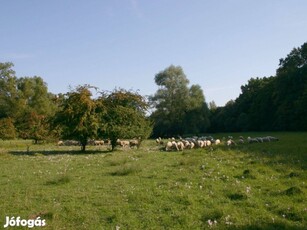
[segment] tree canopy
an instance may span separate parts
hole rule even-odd
[[[284,58],[280,59],[280,63],[275,76],[259,78],[251,78],[246,85],[240,87],[242,92],[234,102],[232,106],[227,105],[218,109],[212,113],[212,125],[210,131],[270,131],[274,130],[289,131],[307,130],[307,43],[304,43],[301,47],[295,48]]]
[[[102,93],[101,97],[98,98],[99,104],[102,107],[100,115],[101,123],[102,123],[101,130],[101,136],[105,138],[109,138],[111,140],[112,150],[115,148],[117,140],[120,138],[137,138],[139,142],[149,137],[151,133],[152,129],[151,123],[146,117],[146,112],[148,108],[148,104],[143,96],[139,95],[137,92],[127,91],[123,89],[115,90],[109,94],[107,93]]]
[[[181,135],[188,132],[195,133],[204,132],[209,124],[208,115],[208,108],[201,87],[197,85],[188,86],[189,82],[181,67],[172,65],[155,75],[155,81],[159,88],[155,94],[150,99],[152,104],[155,109],[150,118],[154,121],[154,135],[157,136]]]
[[[47,84],[43,80],[42,78],[37,76],[31,77],[25,77],[19,78],[15,76],[15,71],[12,69],[14,65],[9,62],[5,63],[0,63],[0,120],[4,118],[4,123],[8,124],[9,120],[13,128],[10,130],[15,130],[15,135],[9,135],[16,138],[16,136],[27,139],[30,138],[36,141],[46,139],[49,133],[48,130],[48,125],[47,118],[53,114],[56,108],[53,102],[54,95],[48,92]]]
[[[75,89],[65,94],[60,103],[60,108],[56,114],[53,122],[55,127],[60,128],[61,137],[64,139],[70,139],[79,141],[81,145],[81,150],[85,151],[88,140],[97,137],[97,133],[99,126],[99,122],[98,115],[96,112],[96,105],[95,101],[91,98],[92,94],[90,90],[90,86],[84,85],[86,86],[79,86]]]

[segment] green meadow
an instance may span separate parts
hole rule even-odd
[[[240,135],[248,137],[272,135],[280,139],[276,142],[245,144],[229,147],[222,145],[204,149],[185,150],[180,152],[165,152],[152,140],[145,141],[140,149],[119,149],[110,153],[106,147],[88,147],[86,153],[81,153],[79,147],[56,146],[54,143],[33,145],[30,141],[17,140],[11,141],[0,141],[0,228],[4,226],[6,216],[27,219],[39,217],[46,220],[46,226],[42,229],[217,229],[306,229],[307,223],[307,133],[250,133],[214,134],[215,139],[230,135],[236,140]],[[21,229],[21,227],[11,227],[7,229]]]

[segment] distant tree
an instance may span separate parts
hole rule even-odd
[[[19,111],[15,115],[15,125],[18,129],[19,137],[26,139],[33,139],[37,144],[39,140],[40,141],[48,139],[50,135],[49,129],[48,118],[54,115],[56,110],[56,106],[53,101],[54,95],[48,92],[48,89],[46,84],[41,77],[34,76],[36,77],[29,77],[21,78],[17,79],[17,87],[19,95],[19,106],[18,104]]]
[[[227,102],[225,106],[223,121],[224,125],[224,128],[229,131],[234,132],[232,131],[237,131],[236,128],[237,113],[236,112],[236,104],[234,100],[231,100]]]
[[[92,94],[90,90],[93,87],[86,85],[82,86],[78,86],[75,90],[72,90],[64,95],[63,99],[61,100],[59,109],[55,115],[53,122],[53,127],[61,129],[61,137],[64,139],[71,139],[79,141],[81,145],[81,151],[85,151],[88,139],[97,138],[97,133],[99,126],[99,121],[98,116],[96,112],[97,106],[96,102],[91,98]]]
[[[245,131],[249,130],[254,131],[264,131],[273,129],[274,121],[274,112],[276,108],[274,104],[272,99],[274,91],[273,86],[275,78],[273,77],[268,77],[260,78],[251,78],[246,85],[242,86],[241,87],[242,92],[235,102],[236,102],[238,116],[237,125],[238,131]],[[245,123],[248,121],[248,124]]]
[[[275,115],[276,119],[275,126],[280,130],[302,130],[303,127],[302,122],[304,123],[301,118],[307,116],[305,110],[306,104],[303,104],[304,100],[302,100],[307,87],[307,43],[304,43],[301,47],[295,48],[288,54],[286,58],[280,60],[279,67],[276,72],[277,73],[276,77],[274,93],[274,103],[277,107]]]
[[[155,81],[159,88],[156,93],[151,99],[151,100],[155,107],[156,111],[154,111],[151,117],[154,121],[155,125],[154,131],[159,135],[166,135],[181,134],[183,131],[183,124],[185,113],[188,108],[188,102],[189,92],[188,85],[189,81],[180,66],[175,66],[171,65],[171,66],[160,72],[155,76]]]
[[[14,121],[10,118],[1,118],[0,121],[0,139],[4,140],[9,139],[14,139],[16,136],[16,131],[13,122]]]
[[[49,129],[50,131],[48,120],[45,115],[40,115],[33,111],[25,111],[17,120],[19,132],[19,137],[23,138],[24,139],[30,139],[34,140],[35,145],[36,144],[40,141],[46,140],[50,135],[49,134]]]
[[[155,75],[155,81],[159,88],[155,94],[150,98],[151,102],[155,109],[150,118],[154,121],[154,136],[160,136],[181,135],[187,132],[200,132],[200,124],[206,126],[208,121],[207,114],[203,113],[207,107],[202,90],[199,85],[192,85],[191,88],[188,87],[189,81],[180,66],[174,66],[172,65]],[[192,121],[191,117],[195,117]]]
[[[246,85],[241,86],[241,93],[235,101],[223,107],[217,109],[211,116],[212,130],[214,126],[220,131],[262,131],[279,130],[283,131],[292,130],[307,130],[307,81],[307,43],[304,43],[301,47],[293,49],[284,59],[280,59],[280,64],[275,76],[259,78],[251,78]],[[232,124],[236,124],[235,128]]]
[[[210,103],[209,101],[209,110],[212,112],[216,110],[217,109],[217,105],[216,105],[215,101],[211,101]]]
[[[183,133],[188,134],[196,134],[205,133],[210,125],[210,119],[209,121],[210,112],[208,107],[206,103],[205,102],[205,98],[202,90],[200,86],[198,85],[192,85],[189,89],[188,103],[187,110],[185,114],[184,119]]]
[[[47,84],[43,80],[41,77],[31,77],[17,78],[13,69],[12,70],[13,64],[9,62],[7,63],[0,63],[0,118],[10,118],[17,131],[18,136],[24,138],[30,138],[31,135],[37,141],[38,136],[33,134],[33,127],[37,127],[36,125],[41,124],[41,121],[33,126],[32,127],[34,120],[38,121],[37,118],[46,118],[53,115],[55,110],[56,106],[53,102],[54,95],[48,92]],[[39,139],[46,139],[47,136],[43,137],[42,134],[48,134],[47,130],[47,125],[40,125],[40,135]],[[43,133],[43,127],[46,128]]]
[[[53,114],[56,108],[56,106],[53,101],[55,95],[52,94],[48,92],[47,84],[45,83],[41,77],[35,76],[33,77],[28,77],[18,78],[17,82],[17,86],[19,93],[22,106],[27,109],[27,108],[30,109],[40,115],[44,115],[47,116]]]
[[[151,134],[152,128],[150,121],[146,117],[146,112],[148,108],[148,104],[144,98],[136,92],[128,91],[121,89],[115,90],[110,94],[104,93],[98,99],[98,103],[101,107],[99,114],[100,118],[100,136],[103,137],[110,138],[111,141],[112,151],[115,149],[116,145],[118,139],[123,138],[137,138],[140,142],[145,139]]]
[[[241,131],[243,132],[248,131],[249,127],[249,118],[247,114],[245,113],[241,113],[238,117],[236,121],[236,130]]]
[[[300,126],[301,127],[297,130],[302,130],[306,131],[307,129],[307,118],[306,120],[307,114],[307,87],[305,87],[305,89],[301,96],[299,98],[296,102],[295,108],[296,106],[297,110],[298,111],[296,111],[298,115],[297,114],[298,123]]]
[[[0,63],[0,108],[1,106],[0,113],[0,118],[4,118],[9,117],[14,118],[16,113],[19,110],[18,105],[19,99],[19,95],[17,87],[17,77],[15,76],[15,72],[12,68],[14,67],[13,63],[7,62],[5,63]]]

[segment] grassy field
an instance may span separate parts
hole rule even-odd
[[[168,152],[160,151],[154,141],[146,141],[140,149],[118,150],[111,153],[103,147],[98,148],[90,147],[85,154],[80,153],[78,147],[59,147],[52,144],[32,145],[30,141],[0,141],[0,229],[4,225],[6,216],[20,216],[23,220],[39,216],[46,221],[46,229],[212,229],[306,229],[307,223],[307,133],[271,133],[269,134],[280,138],[279,142],[247,144],[230,147],[222,146],[206,149],[186,150],[182,152]],[[263,136],[269,133],[230,134],[235,138],[240,135],[249,136]],[[217,134],[213,137],[220,138],[229,134]]]

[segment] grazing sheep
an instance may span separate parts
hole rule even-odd
[[[264,137],[262,138],[263,142],[270,142],[271,141],[269,137]]]
[[[177,150],[178,151],[179,150],[178,147],[177,143],[174,141],[168,141],[166,144],[165,149],[166,151]]]
[[[138,149],[140,142],[140,141],[136,139],[131,140],[129,141],[130,147],[132,147],[136,146]]]
[[[205,141],[200,140],[197,140],[196,144],[197,142],[197,147],[201,148],[205,147]]]
[[[193,149],[195,146],[194,142],[190,142],[190,147],[189,145],[190,149]]]
[[[239,142],[238,140],[239,144],[244,144],[245,140],[244,142],[244,137],[243,136],[239,136]]]
[[[257,139],[259,143],[260,141],[262,143],[263,142],[263,138],[261,137],[257,137],[254,139]]]
[[[107,145],[111,145],[111,140],[109,139],[104,139],[104,144]]]
[[[173,149],[179,151],[179,149],[177,143],[174,141],[172,141],[172,143]]]
[[[220,139],[216,139],[214,143],[215,145],[219,145],[221,143]]]
[[[227,143],[227,146],[237,145],[232,139],[228,139],[230,140],[227,140],[226,145]]]
[[[117,141],[117,145],[119,145],[124,148],[125,147],[129,147],[129,141],[125,140],[122,140],[118,139]]]
[[[266,137],[270,139],[270,141],[278,141],[279,139],[275,137],[271,136]]]
[[[104,145],[104,141],[102,140],[95,140],[94,143],[95,147],[96,146]]]
[[[163,139],[162,141],[161,137],[160,137],[156,139],[156,143],[162,145],[164,144]]]
[[[184,143],[181,141],[179,141],[177,142],[178,150],[183,151],[183,150],[185,147]]]
[[[206,140],[205,142],[205,146],[211,146],[211,141],[210,140]]]
[[[249,143],[259,143],[259,142],[257,138],[253,138],[249,137],[247,138],[248,142]]]
[[[267,137],[257,137],[253,138],[249,137],[247,139],[249,144],[250,143],[261,143],[265,142],[278,141],[279,139],[275,137],[269,136],[265,136]]]
[[[64,145],[67,146],[79,146],[80,144],[80,142],[79,141],[71,140],[66,140],[65,142],[64,140]]]
[[[60,141],[57,142],[57,146],[63,146],[64,144],[64,142],[60,140]]]
[[[172,142],[170,141],[168,141],[165,146],[165,151],[170,151],[172,148]]]
[[[189,148],[190,144],[190,142],[186,140],[182,140],[183,143],[185,148]]]
[[[239,139],[238,143],[239,141],[239,144],[244,144],[244,140],[243,139]]]

